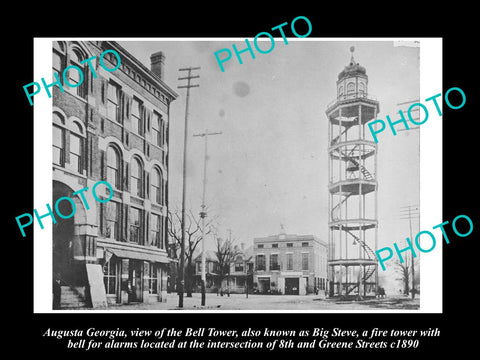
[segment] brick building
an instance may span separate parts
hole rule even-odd
[[[297,295],[303,295],[317,291],[325,295],[327,274],[327,244],[313,235],[296,235],[283,233],[276,235],[254,239],[254,245],[253,250],[255,262],[254,285],[259,293],[275,293]]]
[[[52,86],[53,106],[53,204],[63,196],[74,199],[76,210],[74,217],[56,222],[53,232],[53,271],[62,288],[60,308],[84,306],[103,307],[116,303],[165,301],[169,258],[166,251],[166,224],[168,184],[168,133],[170,104],[178,95],[163,81],[164,55],[160,52],[151,55],[151,69],[147,68],[117,43],[109,41],[55,41],[53,45],[53,71],[57,73],[64,90],[58,85]],[[89,208],[75,192],[87,186],[90,192],[93,185],[102,179],[113,187],[113,197],[107,202],[89,202]],[[107,187],[102,192],[98,186],[97,193],[104,200],[111,195]],[[65,207],[72,206],[65,201],[58,203]],[[65,208],[60,211],[66,215],[70,210]],[[120,56],[120,62],[113,51]],[[83,62],[94,57],[89,63]],[[81,73],[71,66],[81,69]]]

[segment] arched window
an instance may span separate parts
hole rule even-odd
[[[106,177],[108,182],[116,189],[120,189],[120,172],[121,174],[120,167],[120,157],[119,152],[112,146],[107,147],[107,153],[106,155],[107,159],[106,163],[107,163]]]
[[[350,82],[347,86],[347,95],[348,97],[352,96],[355,92],[355,84],[352,82]]]
[[[344,94],[344,87],[341,85],[339,88],[339,98],[342,99]]]
[[[163,205],[164,205],[163,179],[161,171],[156,167],[153,170],[151,183],[152,185],[152,191],[151,195],[152,197],[152,201],[158,204]]]
[[[131,168],[131,194],[132,194],[139,197],[143,197],[143,168],[141,163],[139,159],[135,157],[132,159]]]
[[[84,69],[84,65],[81,65],[81,61],[87,58],[81,54],[78,50],[75,49],[70,52],[70,60],[69,68],[65,75],[67,84],[65,84],[67,87],[72,89],[75,94],[83,98],[87,97],[86,96],[86,91],[87,87],[85,86],[86,82]],[[70,66],[75,66],[71,68]]]
[[[365,95],[365,84],[361,82],[359,84],[359,96],[364,97]]]
[[[58,165],[63,167],[65,163],[65,129],[59,125],[64,125],[64,119],[59,113],[55,112],[53,114],[53,137],[52,141],[53,147],[53,164]]]
[[[62,80],[62,73],[65,67],[65,47],[63,43],[59,42],[54,42],[53,45],[53,55],[52,64],[53,72],[56,72],[61,82]],[[53,77],[52,80],[54,79]]]

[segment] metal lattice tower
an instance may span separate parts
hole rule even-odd
[[[327,106],[326,112],[329,122],[329,215],[329,259],[328,264],[329,296],[375,296],[377,291],[378,277],[376,256],[378,231],[377,210],[377,146],[374,141],[366,138],[366,124],[375,119],[379,111],[379,102],[368,94],[368,79],[365,68],[356,63],[353,57],[354,47],[350,47],[352,54],[350,62],[338,76],[337,85],[337,98]]]

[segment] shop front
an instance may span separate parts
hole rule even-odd
[[[104,283],[108,304],[122,304],[141,303],[166,302],[168,273],[168,261],[165,255],[158,251],[152,251],[146,252],[130,249],[122,249],[109,247],[104,249],[100,247],[97,254],[101,256],[103,268]]]

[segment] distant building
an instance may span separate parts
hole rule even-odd
[[[253,258],[253,246],[245,248],[243,242],[240,247],[235,247],[239,252],[234,261],[230,266],[230,271],[229,276],[225,278],[221,281],[220,277],[218,259],[215,251],[210,250],[206,251],[206,292],[228,291],[231,293],[244,293],[247,285],[251,293],[253,289],[253,273],[254,269]],[[200,292],[201,276],[201,253],[195,259],[195,273],[194,277],[195,291]]]
[[[255,264],[255,269],[253,279],[257,293],[273,293],[297,295],[302,295],[317,292],[325,294],[327,280],[327,244],[313,235],[297,235],[282,233],[275,235],[254,239],[254,247],[253,251]]]
[[[104,307],[108,304],[166,301],[169,260],[166,247],[166,223],[168,191],[168,169],[169,147],[168,134],[170,103],[178,96],[165,82],[163,77],[165,56],[159,51],[151,56],[151,69],[147,68],[115,41],[53,41],[53,72],[60,74],[57,85],[53,87],[53,203],[67,197],[73,199],[76,209],[75,216],[58,220],[53,229],[53,262],[54,278],[61,286],[59,308]],[[91,202],[88,207],[75,192],[88,187],[88,194],[94,184],[103,180],[111,184],[113,195],[106,187],[104,192],[98,187],[97,192],[102,199],[112,196],[108,202]],[[60,213],[69,214],[72,207],[68,201],[61,201]],[[112,52],[119,54],[120,60]]]

